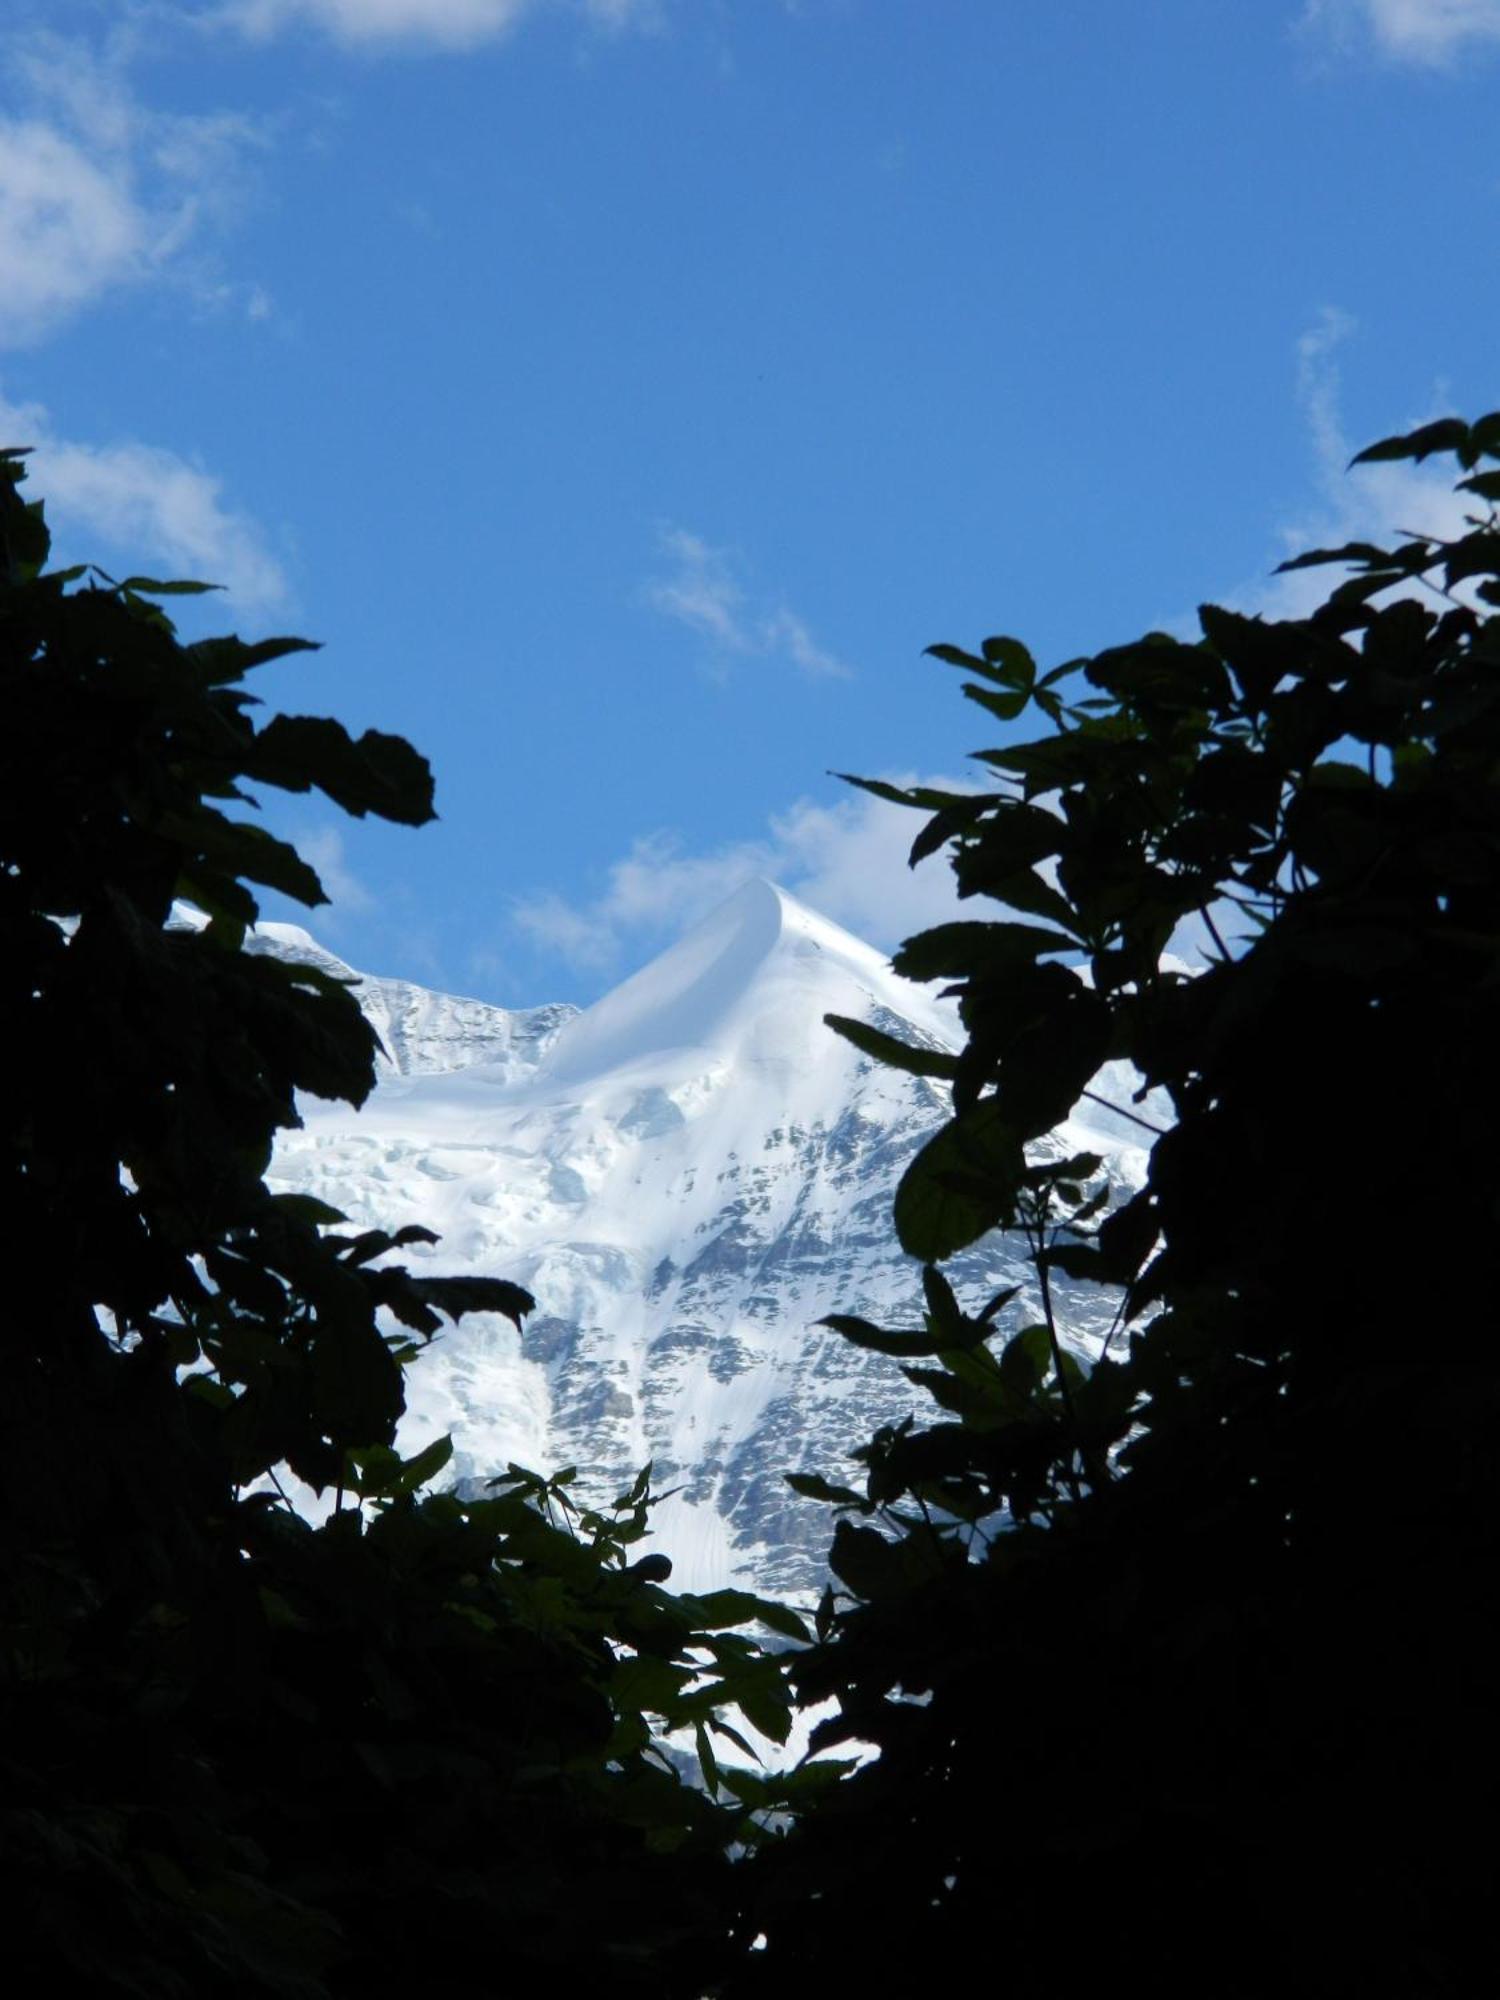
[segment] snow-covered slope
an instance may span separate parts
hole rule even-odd
[[[409,1383],[408,1443],[451,1430],[456,1479],[477,1484],[512,1458],[545,1470],[576,1463],[589,1493],[610,1498],[650,1458],[658,1489],[675,1488],[656,1518],[679,1582],[695,1589],[737,1578],[766,1591],[801,1595],[818,1586],[830,1527],[825,1510],[792,1494],[782,1475],[800,1469],[847,1477],[849,1448],[925,1402],[890,1360],[855,1348],[814,1323],[832,1311],[896,1320],[917,1311],[918,1273],[895,1245],[889,1217],[895,1183],[915,1148],[942,1121],[945,1094],[929,1082],[879,1067],[825,1028],[823,1014],[838,1011],[938,1045],[952,1040],[950,1021],[924,991],[894,977],[882,956],[765,882],[752,882],[680,942],[583,1014],[562,1022],[559,1008],[514,1015],[387,981],[371,982],[366,1003],[398,1058],[363,1110],[307,1103],[305,1130],[285,1136],[274,1169],[280,1185],[312,1190],[364,1225],[421,1222],[441,1233],[435,1268],[510,1276],[535,1292],[539,1309],[520,1336],[503,1320],[471,1319],[431,1344]],[[959,1261],[955,1281],[978,1296],[1029,1276],[1016,1246],[996,1236]],[[1134,1181],[1142,1164],[1127,1126],[1101,1113],[1099,1127],[1070,1137],[1110,1154],[1117,1179]],[[1103,1307],[1075,1298],[1072,1333],[1085,1345]],[[267,929],[270,948],[316,948]]]
[[[376,1062],[382,1074],[416,1075],[459,1069],[483,1063],[517,1079],[531,1071],[578,1009],[561,1003],[524,1010],[508,1010],[482,1001],[437,993],[404,980],[359,975],[297,925],[262,921],[246,941],[250,951],[268,951],[295,962],[310,964],[339,979],[359,982],[358,998],[383,1045]]]

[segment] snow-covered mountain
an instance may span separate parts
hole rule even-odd
[[[380,1075],[422,1075],[486,1065],[512,1080],[531,1072],[565,1026],[579,1010],[562,1002],[514,1012],[482,1001],[437,993],[407,981],[359,974],[324,948],[299,926],[263,921],[247,939],[247,948],[312,966],[343,980],[357,980],[360,1006],[382,1040],[376,1066]]]
[[[814,1324],[830,1311],[919,1325],[919,1272],[895,1245],[889,1211],[904,1164],[945,1113],[939,1086],[874,1064],[824,1026],[825,1012],[853,1015],[911,1039],[950,1046],[954,1024],[925,991],[897,978],[878,953],[766,882],[751,882],[688,935],[581,1015],[557,1006],[516,1013],[381,979],[359,990],[394,1059],[363,1111],[308,1101],[305,1128],[280,1142],[273,1179],[318,1194],[363,1226],[420,1222],[441,1233],[434,1268],[508,1276],[533,1290],[539,1306],[521,1335],[501,1318],[475,1316],[437,1338],[413,1367],[405,1444],[453,1433],[452,1477],[474,1488],[513,1459],[543,1470],[577,1464],[583,1491],[607,1500],[651,1459],[658,1490],[674,1489],[655,1517],[678,1584],[700,1589],[735,1579],[789,1597],[819,1588],[830,1528],[827,1510],[792,1493],[783,1474],[811,1470],[846,1479],[849,1450],[882,1423],[927,1410],[896,1364]],[[977,1299],[1030,1275],[1018,1246],[996,1235],[952,1267],[961,1295]],[[1115,1180],[1134,1184],[1144,1164],[1126,1123],[1106,1112],[1064,1141],[1107,1153]],[[1063,1302],[1080,1351],[1098,1334],[1108,1308],[1085,1293]],[[262,948],[313,954],[342,971],[304,932],[265,925]]]

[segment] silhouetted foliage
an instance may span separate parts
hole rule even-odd
[[[798,1472],[792,1483],[840,1511],[816,1645],[778,1657],[736,1629],[759,1619],[796,1639],[798,1620],[741,1592],[676,1598],[633,1556],[650,1508],[648,1475],[603,1512],[517,1467],[475,1503],[428,1491],[445,1449],[400,1459],[401,1362],[461,1311],[526,1312],[518,1286],[427,1275],[427,1231],[349,1232],[333,1210],[266,1188],[272,1142],[304,1091],[360,1102],[373,1084],[373,1036],[344,984],[242,947],[258,884],[316,903],[316,873],[252,820],[246,786],[317,787],[346,810],[417,824],[432,814],[427,767],[401,740],[306,717],[255,722],[243,675],[303,642],[179,641],[160,600],[197,587],[47,570],[42,511],[19,496],[20,456],[0,453],[0,1024],[9,1058],[0,1160],[0,1833],[12,1977],[146,1996],[378,1994],[437,1979],[648,1995],[919,1991],[963,1965],[1023,1996],[1079,1994],[1124,1975],[1163,1995],[1473,1994],[1488,1971],[1489,1805],[1500,1770],[1500,1715],[1483,1608],[1497,1559],[1497,1069],[1491,1058],[1500,940],[1500,416],[1429,426],[1366,457],[1458,456],[1476,512],[1461,537],[1314,553],[1351,571],[1308,618],[1269,622],[1206,606],[1196,645],[1158,634],[1042,674],[1017,640],[933,649],[1001,723],[1038,709],[1049,732],[979,754],[999,787],[977,795],[870,787],[930,815],[912,857],[949,849],[961,891],[1005,910],[910,940],[897,966],[956,995],[967,1042],[953,1059],[837,1022],[868,1053],[950,1081],[954,1110],[900,1185],[894,1227],[926,1269],[920,1326],[831,1325],[899,1362],[939,1409],[863,1446],[863,1491]],[[1116,1200],[1095,1157],[1042,1144],[1114,1059],[1135,1065],[1149,1161],[1145,1186]],[[783,1780],[717,1763],[729,1706],[784,1739],[790,1673],[801,1701],[837,1704],[815,1740],[879,1747],[859,1771],[813,1764]],[[994,1227],[1024,1232],[1043,1315],[1017,1327],[1018,1294],[961,1302],[940,1265]],[[1118,1293],[1118,1334],[1089,1367],[1069,1356],[1050,1310],[1053,1271]],[[314,1528],[275,1489],[283,1466],[338,1503]],[[682,1781],[662,1732],[694,1736],[707,1790]],[[1167,950],[1187,925],[1207,963],[1192,975]],[[174,928],[178,897],[209,921]]]
[[[935,1422],[885,1429],[863,1450],[864,1492],[798,1479],[841,1509],[818,1644],[794,1668],[800,1697],[838,1703],[818,1740],[865,1739],[881,1752],[748,1872],[743,1938],[765,1935],[728,1990],[912,1993],[946,1973],[1024,1996],[1089,1994],[1121,1981],[1166,1995],[1475,1994],[1491,1981],[1492,1829],[1500,1718],[1488,1603],[1496,1572],[1500,1172],[1500,620],[1500,414],[1384,441],[1367,460],[1456,454],[1475,511],[1458,539],[1354,545],[1297,559],[1347,571],[1311,616],[1272,622],[1205,605],[1196,644],[1158,633],[1042,673],[1015,639],[932,651],[967,674],[964,694],[1001,723],[1038,710],[1047,733],[978,753],[996,788],[974,795],[867,787],[931,815],[912,856],[948,849],[961,893],[1005,906],[1000,920],[948,923],[907,943],[896,966],[956,995],[967,1040],[951,1061],[834,1023],[877,1056],[950,1079],[954,1111],[905,1175],[894,1210],[902,1246],[927,1263],[924,1322],[906,1331],[833,1320],[850,1338],[898,1356],[940,1405]],[[1038,1148],[1114,1059],[1170,1104],[1140,1191],[1111,1205],[1097,1159]],[[938,1266],[992,1228],[1023,1230],[1034,1255],[1043,1316],[1017,1328],[1015,1299],[960,1303]],[[1120,1289],[1119,1332],[1090,1368],[1065,1352],[1050,1310],[1051,1272]],[[1205,962],[1194,976],[1167,949],[1186,934]]]
[[[734,1628],[764,1618],[796,1637],[800,1621],[743,1593],[674,1598],[657,1559],[631,1563],[651,1503],[645,1473],[611,1510],[579,1512],[566,1474],[547,1482],[515,1468],[478,1502],[423,1491],[447,1447],[402,1462],[394,1444],[404,1358],[462,1311],[525,1314],[528,1295],[501,1280],[445,1279],[389,1260],[436,1241],[421,1228],[349,1233],[322,1203],[266,1188],[275,1132],[298,1122],[297,1091],[361,1102],[372,1087],[375,1040],[348,987],[314,969],[242,949],[257,884],[321,902],[315,871],[252,820],[247,785],[321,791],[346,810],[415,825],[433,816],[427,765],[402,739],[302,716],[255,722],[243,675],[304,641],[179,640],[159,600],[201,586],[48,571],[43,512],[20,496],[21,454],[0,453],[0,1037],[8,1067],[0,1120],[0,1868],[6,1888],[5,1967],[12,1982],[151,1996],[384,1994],[477,1975],[481,1990],[695,1993],[724,1944],[729,1844],[750,1839],[772,1789],[733,1774],[747,1803],[721,1803],[710,1733],[738,1740],[719,1710],[735,1703],[773,1738],[787,1731],[785,1665]],[[716,1796],[684,1782],[658,1737],[695,1729]],[[282,1466],[339,1504],[314,1528],[278,1495]],[[176,898],[196,904],[207,927],[172,926]]]

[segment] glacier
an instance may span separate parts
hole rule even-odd
[[[890,1220],[894,1188],[909,1158],[946,1116],[947,1094],[937,1083],[877,1065],[825,1026],[826,1012],[853,1016],[927,1047],[958,1046],[953,1009],[895,974],[880,953],[766,881],[750,881],[689,933],[583,1013],[560,1005],[514,1011],[352,971],[295,925],[260,925],[253,948],[307,958],[348,979],[385,1044],[377,1086],[363,1108],[305,1099],[302,1126],[279,1139],[271,1184],[316,1194],[361,1227],[425,1224],[442,1240],[401,1254],[447,1272],[504,1276],[527,1286],[539,1302],[522,1333],[495,1315],[473,1315],[434,1338],[409,1368],[403,1451],[452,1435],[448,1481],[472,1494],[513,1461],[544,1471],[576,1465],[580,1494],[607,1503],[649,1460],[658,1494],[653,1545],[673,1559],[675,1584],[696,1591],[731,1583],[802,1602],[822,1588],[831,1523],[827,1508],[794,1494],[783,1475],[806,1470],[848,1482],[851,1450],[881,1426],[932,1409],[895,1363],[816,1325],[829,1312],[920,1325],[920,1271],[897,1246]],[[1021,1284],[1026,1318],[1038,1316],[1025,1244],[997,1231],[947,1267],[961,1297],[975,1305],[1004,1285]],[[1098,1152],[1122,1193],[1140,1184],[1145,1164],[1139,1124],[1100,1105],[1056,1136],[1059,1147]],[[1099,1350],[1114,1304],[1094,1288],[1059,1282],[1064,1337],[1084,1359]],[[1125,1105],[1130,1078],[1113,1078],[1101,1092]]]

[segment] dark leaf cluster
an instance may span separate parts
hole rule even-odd
[[[864,1491],[802,1473],[794,1484],[838,1508],[832,1592],[795,1674],[801,1698],[833,1702],[820,1742],[864,1741],[880,1751],[757,1864],[742,1923],[757,1940],[733,1991],[923,1991],[935,1969],[967,1965],[1021,1996],[1085,1993],[1125,1979],[1166,1995],[1474,1994],[1490,1981],[1490,1804],[1500,1772],[1500,1712],[1484,1601],[1500,1555],[1500,1362],[1496,1353],[1500,947],[1500,415],[1434,424],[1362,454],[1376,460],[1453,454],[1474,509],[1460,534],[1316,551],[1290,567],[1331,566],[1328,596],[1306,617],[1271,621],[1205,605],[1196,642],[1156,633],[1044,672],[1014,639],[934,649],[979,709],[1006,726],[1034,713],[1042,733],[978,752],[992,789],[967,795],[870,786],[926,815],[911,858],[946,850],[962,896],[999,910],[913,938],[895,962],[957,1001],[965,1045],[951,1060],[833,1020],[865,1052],[950,1084],[952,1113],[906,1172],[893,1218],[903,1248],[928,1266],[920,1325],[829,1322],[931,1392],[936,1419],[883,1430],[862,1452]],[[1096,1158],[1065,1158],[1050,1134],[1091,1096],[1109,1062],[1133,1065],[1144,1184],[1111,1190]],[[1017,1326],[1013,1298],[965,1306],[939,1266],[995,1229],[1022,1232],[1044,1304],[1040,1322]],[[1059,1271],[1119,1302],[1109,1351],[1082,1362],[1060,1340],[1050,1287]]]
[[[11,1982],[163,2000],[398,1993],[480,1973],[485,1990],[698,1994],[728,1947],[729,1849],[750,1843],[791,1793],[761,1772],[733,1713],[776,1741],[791,1725],[786,1659],[752,1632],[802,1637],[800,1620],[745,1593],[674,1597],[664,1557],[638,1554],[651,1502],[647,1473],[610,1509],[579,1509],[566,1474],[549,1481],[516,1468],[475,1501],[435,1492],[448,1441],[401,1456],[402,1362],[462,1313],[526,1314],[533,1301],[514,1283],[407,1269],[400,1253],[436,1240],[419,1227],[354,1232],[322,1202],[269,1190],[265,1177],[277,1132],[298,1123],[299,1092],[361,1103],[372,1087],[375,1038],[347,984],[242,946],[263,887],[318,904],[317,873],[256,820],[258,792],[319,790],[344,810],[418,826],[433,815],[429,769],[404,740],[320,718],[258,715],[244,675],[303,641],[180,640],[159,600],[199,587],[47,569],[47,529],[16,452],[0,454],[0,1041],[8,1055],[0,1129],[0,1845]],[[290,1474],[332,1508],[315,1527],[281,1497]],[[666,1743],[697,1738],[706,1789]],[[719,1766],[716,1740],[749,1754],[745,1770]]]

